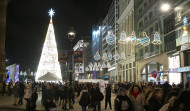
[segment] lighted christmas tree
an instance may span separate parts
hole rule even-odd
[[[53,16],[55,12],[51,9],[49,12],[50,18],[51,16],[50,21],[46,37],[43,47],[41,56],[37,71],[36,76],[36,81],[62,81],[61,71],[60,69],[60,65],[58,61],[58,55],[56,42],[55,37],[53,24],[52,20],[52,16]]]

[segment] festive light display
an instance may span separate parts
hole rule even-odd
[[[154,39],[152,43],[153,44],[160,45],[162,43],[160,39],[160,36],[157,31],[154,35]]]
[[[114,35],[112,30],[110,30],[109,32],[108,30],[108,35],[106,37],[106,42],[110,45],[114,45],[116,41],[116,36]]]
[[[101,59],[101,57],[99,53],[100,52],[96,52],[95,56],[94,54],[94,59],[97,61]]]
[[[106,68],[106,66],[105,62],[103,62],[102,67],[102,68]]]
[[[108,54],[108,59],[111,60],[112,60],[113,56],[112,58],[112,53],[110,51]]]
[[[119,56],[118,52],[116,50],[114,57],[115,60],[119,60],[120,57]]]
[[[126,33],[123,31],[120,36],[120,40],[117,42],[122,43],[124,44],[127,43]]]
[[[104,52],[102,58],[102,60],[108,60],[107,54],[108,53]]]
[[[36,81],[47,81],[45,80],[39,80],[39,78],[46,75],[46,74],[50,74],[58,80],[51,80],[54,81],[62,81],[61,71],[60,69],[60,65],[58,61],[58,55],[56,42],[55,37],[53,24],[52,20],[52,16],[53,16],[55,12],[51,9],[49,12],[50,17],[51,17],[47,33],[45,41],[43,47],[41,56],[38,67],[36,75]]]
[[[125,54],[125,52],[121,52],[121,55],[120,59],[125,60],[126,59]]]
[[[140,40],[141,45],[145,46],[149,45],[150,41],[150,39],[147,35],[146,32],[143,32],[143,35],[141,39]]]
[[[134,30],[132,33],[131,40],[131,42],[134,46],[136,44],[137,40]]]

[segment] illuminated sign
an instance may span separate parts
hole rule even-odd
[[[189,72],[190,70],[190,66],[186,67],[178,68],[178,72]]]

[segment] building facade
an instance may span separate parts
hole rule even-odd
[[[168,57],[166,53],[164,53],[164,33],[163,20],[163,16],[160,9],[161,4],[161,0],[135,0],[134,3],[134,13],[135,31],[137,38],[138,44],[136,44],[135,49],[136,72],[138,81],[154,82],[161,81],[167,81],[168,79],[168,73],[166,73],[168,69]],[[160,39],[163,43],[159,45],[151,43],[155,40],[154,35],[156,31],[160,35]]]
[[[136,73],[135,54],[135,44],[134,46],[130,40],[125,43],[126,44],[119,43],[118,47],[119,49],[119,54],[124,53],[126,58],[127,59],[121,60],[120,59],[118,63],[119,81],[121,81],[136,82],[137,78]],[[119,31],[118,35],[120,36],[122,32],[124,32],[126,33],[126,37],[131,39],[132,32],[134,31],[134,0],[119,0],[119,18],[117,22],[119,26]]]

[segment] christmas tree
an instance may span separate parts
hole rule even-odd
[[[51,9],[49,12],[50,18],[51,16],[50,21],[46,37],[43,47],[41,56],[37,71],[35,80],[38,81],[62,81],[60,66],[59,62],[58,61],[58,55],[56,42],[55,37],[53,24],[52,20],[52,16],[53,16],[55,12]]]

